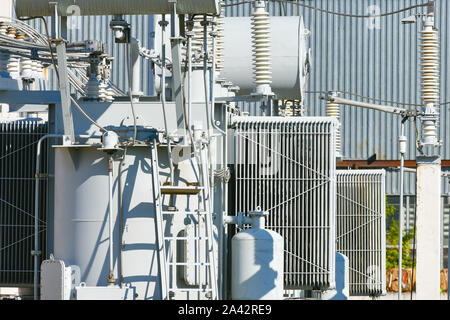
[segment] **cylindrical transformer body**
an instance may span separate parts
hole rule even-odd
[[[284,246],[283,238],[277,233],[271,230],[252,228],[240,232],[233,237],[232,242],[232,300],[280,300],[283,298]]]
[[[70,16],[75,15],[79,16],[96,15],[111,15],[134,14],[171,14],[173,6],[168,0],[130,0],[126,1],[118,0],[56,0],[57,5],[58,15],[63,16]],[[54,12],[54,7],[50,5],[48,0],[15,0],[16,13],[18,17],[51,16]],[[209,13],[216,14],[220,12],[218,0],[177,0],[177,14],[205,14]]]
[[[272,78],[271,89],[278,99],[302,99],[309,71],[309,49],[307,45],[307,39],[309,35],[309,31],[305,29],[302,17],[269,17],[270,33],[271,68]],[[256,87],[253,65],[252,26],[251,17],[233,17],[224,19],[223,34],[223,51],[222,55],[223,65],[220,76],[240,88],[238,95],[250,95]]]
[[[112,238],[110,240],[109,229],[108,155],[96,148],[68,148],[60,147],[55,149],[55,186],[54,203],[55,207],[52,237],[53,247],[52,252],[55,258],[64,261],[66,265],[77,265],[81,272],[81,281],[88,286],[108,286],[110,252],[108,241],[112,240],[113,246],[114,277],[118,285],[121,273],[124,283],[132,285],[136,293],[136,299],[161,299],[160,271],[158,261],[156,221],[156,212],[153,195],[153,168],[149,148],[129,148],[121,169],[123,174],[119,174],[120,160],[116,158],[113,165],[112,216]],[[165,235],[178,234],[179,230],[185,230],[185,216],[171,217],[170,226],[165,228]],[[180,178],[184,181],[195,181],[195,174],[190,168],[194,166],[190,161],[179,162]],[[160,171],[163,180],[168,176],[168,166],[167,153],[161,148],[158,158],[163,167]],[[181,209],[195,206],[195,199],[178,196],[174,204]],[[122,211],[119,199],[119,185],[122,193]],[[163,196],[164,204],[168,205],[169,197]]]

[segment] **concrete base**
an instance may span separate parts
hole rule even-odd
[[[336,289],[326,291],[322,293],[321,300],[349,300],[349,259],[344,255],[336,252],[336,269],[335,273],[336,277]]]
[[[441,227],[441,167],[440,158],[436,157],[417,157],[417,164],[417,227],[416,231],[417,247],[416,282],[416,300],[440,300],[440,249]]]

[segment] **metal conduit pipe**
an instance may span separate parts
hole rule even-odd
[[[115,280],[114,277],[114,272],[113,249],[113,231],[112,214],[113,192],[113,161],[112,154],[108,154],[108,180],[109,188],[108,192],[109,200],[109,215],[108,213],[109,226],[109,276],[107,280],[110,286],[114,285]]]
[[[204,85],[205,99],[205,103],[207,119],[206,124],[207,122],[207,130],[208,138],[209,140],[211,134],[210,129],[210,123],[211,119],[210,116],[209,103],[210,101],[208,93],[208,83],[207,79],[208,63],[208,48],[207,29],[208,23],[206,14],[202,23],[204,31],[203,30],[204,37],[203,42],[204,40],[204,46],[203,50],[204,54],[203,61],[203,69]]]
[[[398,299],[402,301],[402,285],[401,287],[402,281],[402,253],[403,247],[402,249],[403,227],[403,206],[404,184],[404,156],[406,152],[407,140],[406,136],[404,134],[404,120],[401,123],[401,134],[399,138],[399,151],[401,156],[400,171],[400,200],[399,223],[399,255],[398,262],[399,266],[398,275]]]
[[[166,111],[166,98],[165,94],[166,82],[165,76],[166,62],[166,46],[164,40],[165,29],[168,23],[165,19],[165,15],[162,15],[162,21],[159,22],[162,28],[161,37],[162,55],[161,68],[162,72],[161,81],[161,101],[162,105],[165,130],[167,141],[168,154],[168,158],[170,170],[170,183],[173,184],[174,182],[174,170],[172,160],[171,142],[168,130],[167,116]]]
[[[42,144],[46,139],[51,138],[62,138],[65,136],[61,134],[47,134],[39,139],[37,145],[36,162],[35,185],[35,193],[34,216],[34,249],[31,253],[34,257],[34,300],[38,300],[38,279],[39,259],[39,255],[41,255],[39,248],[39,198],[40,189],[39,186],[40,172],[41,156],[41,152]],[[97,136],[80,135],[76,137],[83,138],[101,138]]]

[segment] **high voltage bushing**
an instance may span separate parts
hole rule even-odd
[[[421,43],[421,64],[422,96],[425,112],[421,119],[422,120],[423,132],[422,144],[427,145],[437,145],[437,127],[439,112],[438,108],[439,104],[439,44],[438,33],[434,26],[434,16],[430,13],[426,19],[424,25],[424,30],[420,33],[422,34]]]
[[[270,32],[270,28],[268,16],[268,13],[265,9],[266,5],[265,1],[255,1],[254,6],[255,10],[252,16],[252,37],[254,58],[253,59],[256,89],[255,88],[255,93],[262,94],[273,94],[270,86],[272,82],[271,65],[271,53]]]
[[[339,104],[335,103],[332,99],[328,99],[330,100],[327,100],[327,116],[336,118],[339,122],[340,115],[340,111]],[[341,141],[340,128],[338,127],[336,131],[336,152],[337,156],[341,156]],[[330,95],[331,97],[335,96],[335,93],[331,92]]]

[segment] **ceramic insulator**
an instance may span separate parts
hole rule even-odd
[[[204,17],[201,15],[199,15],[194,17],[193,35],[191,43],[192,49],[193,54],[198,54],[203,55],[204,49],[204,28],[202,25],[202,21],[204,21]],[[211,57],[212,49],[212,37],[209,35],[212,30],[211,24],[209,24],[207,28],[207,43],[208,49],[207,47],[209,57]],[[207,17],[207,21],[211,21],[212,17]]]
[[[255,2],[255,9],[252,18],[252,33],[253,49],[254,59],[253,57],[254,67],[255,81],[257,88],[257,92],[265,91],[270,88],[270,84],[272,83],[271,66],[271,56],[270,33],[270,28],[269,24],[268,13],[265,9],[265,4],[262,0]]]
[[[18,79],[20,76],[20,59],[10,54],[9,55],[7,70],[10,75],[12,79]],[[11,28],[7,28],[7,36],[11,38],[15,38],[16,34],[15,30]]]
[[[221,14],[217,17],[217,27],[216,48],[216,70],[219,74],[223,67],[223,57],[224,41],[223,37],[224,29],[224,25],[225,7],[222,6]],[[220,4],[223,5],[225,1],[221,1]]]
[[[438,105],[439,101],[439,44],[437,31],[431,26],[427,25],[422,32],[422,68],[421,72],[422,78],[422,96],[425,106],[431,104]]]
[[[339,104],[334,103],[328,100],[327,105],[327,116],[336,118],[339,122],[340,117],[340,113]],[[337,154],[340,154],[341,150],[341,145],[340,128],[338,127],[336,131],[336,150]]]

